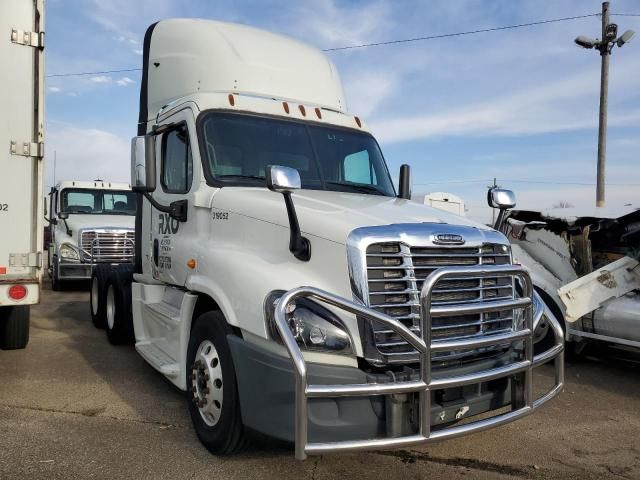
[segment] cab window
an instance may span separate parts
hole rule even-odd
[[[162,149],[162,159],[161,182],[164,191],[168,193],[186,193],[190,190],[192,183],[192,156],[189,141],[188,131],[185,124],[174,130],[169,131],[163,136]]]

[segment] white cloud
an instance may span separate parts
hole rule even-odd
[[[143,54],[143,50],[141,49],[136,49],[132,50],[133,53],[137,55],[142,56]]]
[[[71,91],[66,93],[68,94],[67,95],[71,97],[76,97],[79,95],[75,92]]]
[[[598,94],[598,82],[594,81],[591,73],[580,72],[559,80],[548,82],[541,86],[529,86],[517,91],[504,94],[487,101],[476,102],[463,106],[456,106],[443,111],[418,115],[414,114],[394,117],[387,116],[383,119],[371,123],[373,129],[384,142],[391,143],[420,139],[455,136],[525,135],[571,131],[597,127],[597,110],[593,108],[593,100]],[[620,125],[627,126],[640,124],[640,109],[619,108],[609,113],[609,126]],[[636,80],[630,64],[619,64],[618,88],[631,87]]]
[[[126,86],[135,82],[130,78],[125,76],[117,80],[116,83],[119,86]]]
[[[47,90],[52,93],[57,93],[61,92],[61,88],[55,86],[51,86],[50,88],[49,86]]]
[[[46,154],[48,158],[52,159],[54,150],[56,154],[56,180],[70,179],[81,180],[88,180],[99,178],[114,181],[129,182],[129,164],[130,148],[129,141],[110,132],[98,129],[85,129],[72,126],[64,126],[59,129],[49,128]],[[48,161],[46,165],[48,170],[46,178],[52,183],[53,177],[53,161]]]
[[[104,84],[111,83],[113,79],[109,76],[101,75],[99,76],[91,77],[90,80],[91,81],[95,83]]]

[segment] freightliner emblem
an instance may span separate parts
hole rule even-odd
[[[434,239],[434,243],[438,244],[457,245],[461,245],[465,243],[464,239],[461,235],[455,234],[447,234],[441,233],[439,234],[435,234]]]

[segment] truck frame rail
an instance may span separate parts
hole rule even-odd
[[[275,308],[275,323],[293,364],[296,381],[295,392],[295,457],[303,461],[308,455],[406,447],[460,436],[508,423],[528,414],[559,394],[564,384],[564,337],[562,328],[553,315],[547,315],[555,337],[555,345],[546,351],[534,356],[533,345],[533,332],[543,312],[539,312],[535,320],[533,313],[533,285],[524,267],[512,265],[445,267],[436,270],[427,277],[420,292],[421,311],[420,326],[421,336],[417,335],[397,320],[365,306],[313,287],[302,287],[290,290],[281,297]],[[307,369],[305,359],[286,321],[287,306],[297,299],[305,297],[313,299],[369,320],[380,322],[406,340],[419,353],[420,379],[381,384],[372,383],[345,385],[309,385],[307,378]],[[401,394],[418,392],[419,420],[417,433],[396,437],[317,443],[308,443],[308,398],[321,398]],[[449,426],[435,431],[431,430],[431,391],[480,383],[521,373],[524,378],[522,388],[513,388],[512,396],[514,400],[511,411],[468,423]],[[432,305],[433,289],[440,280],[468,276],[485,277],[507,276],[519,278],[522,288],[522,297],[509,300],[488,301],[472,304]],[[523,326],[507,333],[489,334],[463,340],[433,340],[431,336],[432,318],[440,316],[496,311],[510,308],[523,310]],[[455,375],[434,379],[431,362],[431,353],[436,352],[478,348],[487,346],[511,344],[522,341],[524,345],[524,358],[507,365],[464,375]],[[533,368],[554,360],[555,373],[554,386],[539,398],[533,399]]]

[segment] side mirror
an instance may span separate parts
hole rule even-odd
[[[411,174],[410,165],[404,164],[400,166],[399,187],[398,198],[401,198],[409,200],[411,199]]]
[[[132,137],[131,146],[131,182],[132,190],[136,192],[154,192],[156,185],[155,136],[151,135]]]
[[[68,212],[59,212],[58,215],[59,218],[63,220],[64,220],[68,219],[69,215]]]
[[[301,181],[299,172],[294,168],[272,165],[267,167],[266,172],[267,187],[271,190],[280,193],[290,193],[295,190],[299,190],[301,187]]]
[[[302,236],[295,208],[291,194],[292,192],[301,188],[301,181],[299,172],[295,169],[287,167],[271,165],[266,167],[266,179],[269,190],[282,194],[284,198],[289,222],[290,230],[289,250],[298,260],[305,261],[309,261],[311,254],[311,245],[308,239]]]
[[[488,192],[487,199],[488,205],[493,208],[497,208],[503,210],[515,207],[516,203],[516,198],[514,192],[510,190],[497,188],[491,188]]]

